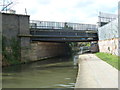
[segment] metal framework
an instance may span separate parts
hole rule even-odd
[[[63,22],[59,22],[45,21],[39,21],[31,20],[30,23],[30,28],[34,28],[47,29],[62,29],[75,30],[97,30],[97,25],[91,24],[85,24],[77,23]]]
[[[118,18],[118,15],[105,13],[101,12],[99,12],[99,17],[98,15],[99,22],[98,23],[99,25],[98,26],[100,27]]]

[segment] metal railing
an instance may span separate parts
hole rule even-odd
[[[45,21],[41,21],[31,20],[30,23],[30,28],[34,28],[45,29],[62,29],[75,30],[97,30],[97,25],[91,24],[86,24],[76,23],[62,22],[57,22]]]

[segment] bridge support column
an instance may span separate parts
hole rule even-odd
[[[2,49],[3,53],[2,54],[3,57],[2,60],[3,58],[2,62],[3,60],[2,65],[4,66],[14,64],[22,62],[20,61],[24,62],[24,61],[29,59],[28,54],[29,56],[29,52],[27,51],[29,51],[28,47],[30,46],[30,37],[19,37],[18,35],[20,34],[25,35],[29,35],[30,31],[29,30],[29,16],[25,15],[12,14],[4,13],[0,13],[0,22],[2,22],[2,24],[0,26],[0,30],[2,30],[2,42],[3,46]]]
[[[21,60],[22,62],[26,62],[30,60],[29,52],[30,54],[29,50],[30,52],[30,37],[20,37],[20,41],[21,53]],[[29,25],[29,16],[22,16],[20,17],[19,18],[20,31],[19,34],[22,35],[29,35],[30,34]]]

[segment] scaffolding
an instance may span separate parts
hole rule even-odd
[[[100,12],[99,13],[98,20],[99,18],[98,26],[100,27],[106,24],[107,24],[112,21],[117,19],[118,17],[118,15],[106,13]]]

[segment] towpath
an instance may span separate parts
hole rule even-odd
[[[98,58],[96,55],[92,54],[82,54],[84,55],[80,55],[79,58],[79,69],[76,83],[75,88],[118,88],[118,70],[113,67],[107,63]]]

